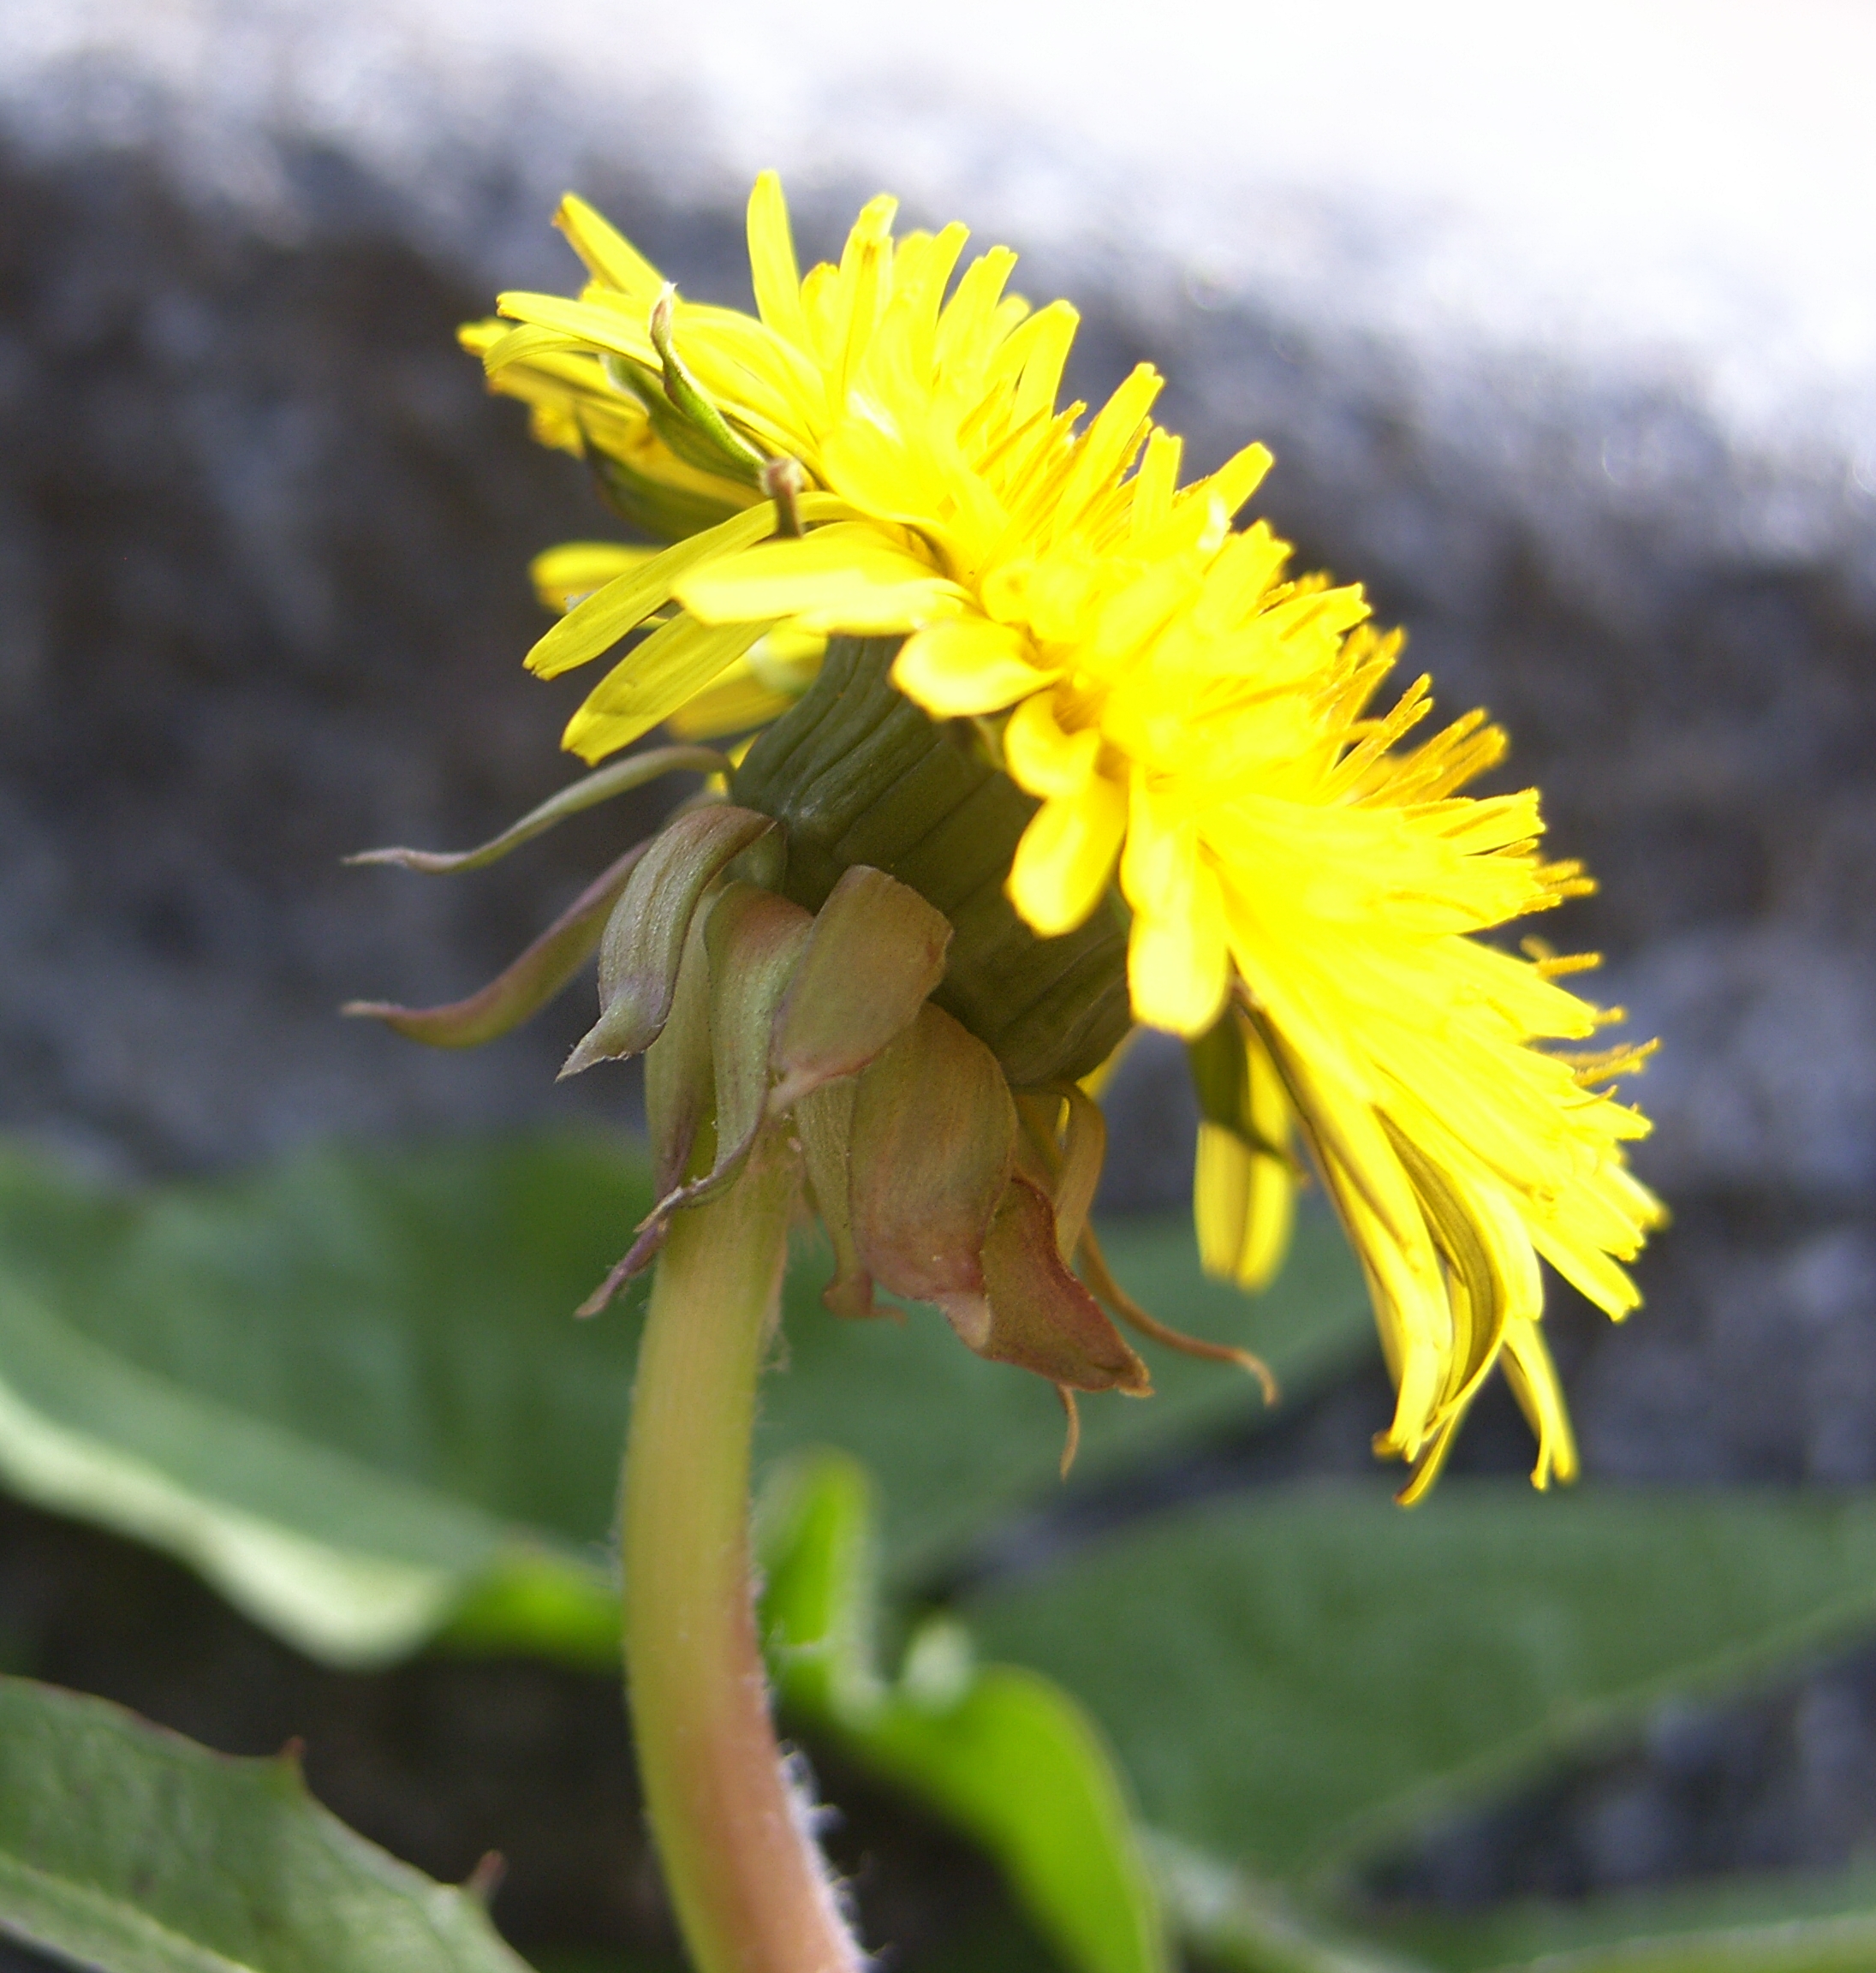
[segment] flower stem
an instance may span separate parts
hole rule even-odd
[[[778,1136],[765,1137],[725,1191],[676,1215],[657,1269],[639,1361],[625,1463],[622,1514],[627,1690],[649,1817],[672,1903],[698,1973],[859,1973],[865,1960],[844,1922],[775,1740],[755,1625],[748,1541],[750,1447],[758,1372],[777,1307],[796,1173],[793,1151]]]

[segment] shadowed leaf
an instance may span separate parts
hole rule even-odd
[[[1315,1878],[1556,1755],[1632,1726],[1666,1695],[1712,1689],[1876,1618],[1876,1499],[1605,1488],[1545,1497],[1517,1482],[1450,1481],[1410,1513],[1394,1508],[1381,1489],[1325,1483],[1276,1489],[1153,1516],[1024,1581],[989,1589],[968,1607],[994,1648],[1043,1669],[1083,1698],[1115,1739],[1151,1821],[1176,1837],[1273,1877]]]
[[[15,1678],[0,1678],[0,1933],[104,1973],[527,1973],[523,1962],[501,1941],[474,1896],[433,1882],[346,1828],[310,1797],[291,1759],[238,1760],[217,1755],[105,1702]]]
[[[601,1322],[575,1323],[570,1314],[625,1248],[655,1199],[643,1154],[590,1136],[301,1156],[245,1177],[123,1194],[71,1177],[42,1158],[0,1146],[0,1483],[21,1496],[156,1545],[194,1567],[256,1619],[323,1661],[363,1666],[396,1660],[460,1618],[485,1644],[609,1662],[617,1631],[607,1554],[642,1288]],[[935,1308],[912,1308],[902,1324],[838,1322],[820,1305],[827,1265],[805,1242],[785,1287],[786,1362],[765,1378],[757,1451],[767,1462],[810,1441],[843,1445],[882,1475],[886,1564],[896,1583],[945,1565],[1001,1517],[1058,1497],[1059,1415],[1051,1389],[964,1350]],[[1255,1303],[1199,1274],[1188,1226],[1177,1218],[1103,1225],[1111,1264],[1133,1292],[1205,1333],[1242,1336],[1301,1392],[1373,1345],[1359,1275],[1333,1230],[1310,1222],[1289,1273]],[[1262,1414],[1241,1378],[1176,1358],[1154,1362],[1158,1395],[1148,1404],[1088,1398],[1080,1473],[1095,1478],[1197,1433],[1254,1427]]]
[[[1414,1951],[1440,1973],[1518,1973],[1528,1967],[1547,1973],[1864,1973],[1876,1964],[1876,1872],[1864,1863],[1839,1872],[1739,1876],[1551,1903],[1528,1899],[1486,1913],[1420,1915],[1387,1923],[1383,1936]]]
[[[1229,1973],[1433,1973],[1433,1966],[1391,1943],[1384,1944],[1328,1920],[1283,1890],[1148,1830],[1145,1842],[1170,1922],[1179,1936],[1205,1966]]]

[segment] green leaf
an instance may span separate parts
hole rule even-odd
[[[0,1934],[108,1973],[526,1973],[521,1961],[499,1940],[474,1896],[431,1881],[346,1828],[307,1795],[293,1759],[240,1760],[218,1755],[104,1702],[12,1678],[0,1679]]]
[[[653,1204],[649,1173],[637,1152],[587,1136],[390,1152],[318,1152],[238,1180],[122,1196],[77,1181],[21,1151],[0,1152],[0,1483],[23,1497],[161,1547],[195,1568],[255,1619],[325,1661],[365,1666],[405,1655],[450,1622],[465,1644],[551,1650],[583,1663],[610,1662],[616,1651],[609,1538],[642,1291],[596,1321],[570,1319]],[[843,1323],[819,1306],[825,1260],[807,1250],[789,1284],[784,1357],[764,1385],[763,1454],[832,1440],[877,1464],[888,1488],[887,1553],[896,1581],[946,1560],[1002,1514],[1056,1493],[1060,1422],[1053,1392],[1033,1378],[974,1359],[929,1308],[897,1322]],[[1160,1313],[1212,1332],[1228,1326],[1301,1381],[1347,1356],[1366,1322],[1345,1258],[1307,1247],[1278,1291],[1256,1304],[1200,1278],[1184,1228],[1123,1225],[1109,1239],[1127,1284]],[[1085,1469],[1094,1473],[1190,1430],[1261,1415],[1254,1386],[1217,1366],[1158,1361],[1162,1398],[1087,1404]]]
[[[1876,1963],[1876,1872],[1867,1865],[1833,1875],[1763,1876],[1599,1897],[1567,1904],[1528,1901],[1476,1916],[1423,1915],[1388,1925],[1387,1933],[1450,1973],[1510,1973],[1537,1966],[1545,1973],[1864,1973]]]
[[[1422,1910],[1370,1915],[1368,1938],[1358,1938],[1287,1893],[1164,1838],[1154,1838],[1149,1849],[1170,1914],[1185,1942],[1206,1964],[1234,1973],[1866,1973],[1876,1962],[1876,1871],[1866,1866],[1825,1876],[1778,1875],[1719,1881],[1560,1903],[1532,1900],[1478,1913]]]
[[[1148,1833],[1148,1850],[1169,1915],[1182,1941],[1208,1965],[1237,1973],[1431,1973],[1426,1963],[1331,1926],[1279,1887],[1253,1880],[1243,1873],[1156,1833]]]
[[[1073,1701],[1033,1671],[976,1664],[961,1627],[941,1618],[914,1636],[897,1680],[884,1679],[877,1666],[872,1486],[851,1458],[825,1452],[783,1469],[770,1487],[760,1521],[765,1589],[763,1615],[770,1660],[783,1711],[944,1815],[993,1857],[1037,1929],[1079,1973],[1165,1973],[1164,1934],[1152,1879],[1135,1835],[1125,1796],[1100,1738]]]
[[[1618,1734],[1664,1696],[1725,1684],[1867,1623],[1876,1609],[1876,1503],[1860,1498],[1603,1490],[1548,1498],[1516,1484],[1447,1482],[1426,1505],[1405,1513],[1377,1490],[1322,1485],[1283,1489],[1159,1516],[1093,1546],[1036,1577],[987,1589],[966,1606],[992,1649],[1034,1666],[1084,1699],[1117,1746],[1150,1823],[1269,1877],[1316,1879],[1421,1820],[1571,1749]]]
[[[846,1640],[788,1660],[781,1677],[795,1717],[938,1806],[999,1857],[1057,1948],[1105,1973],[1139,1935],[1108,1913],[1081,1939],[1069,1884],[1100,1850],[1029,1814],[1038,1794],[1097,1805],[1100,1745],[1048,1677],[1083,1699],[1122,1754],[1152,1816],[1186,1848],[1158,1859],[1181,1927],[1209,1957],[1250,1973],[1372,1973],[1385,1947],[1350,1942],[1277,1878],[1331,1883],[1337,1869],[1428,1815],[1630,1724],[1664,1692],[1722,1685],[1867,1622],[1876,1607],[1876,1505],[1858,1499],[1599,1493],[1540,1499],[1519,1487],[1450,1483],[1410,1516],[1362,1488],[1306,1487],[1161,1516],[968,1606],[994,1651],[1037,1668],[975,1670],[956,1627],[928,1625],[893,1681],[877,1673],[851,1559],[788,1618],[795,1641]],[[0,1481],[23,1495],[167,1547],[301,1648],[340,1664],[385,1662],[439,1633],[463,1648],[540,1648],[593,1666],[616,1660],[616,1614],[606,1557],[640,1296],[593,1324],[569,1319],[652,1202],[642,1159],[597,1137],[561,1137],[394,1153],[319,1153],[241,1180],[122,1196],[76,1182],[23,1153],[0,1155]],[[930,1308],[872,1323],[841,1322],[818,1306],[825,1258],[809,1245],[789,1278],[783,1345],[765,1386],[759,1451],[770,1466],[816,1441],[842,1445],[883,1477],[882,1565],[899,1589],[951,1565],[1001,1521],[1057,1497],[1060,1420],[1045,1385],[972,1356]],[[1690,1973],[1694,1966],[1797,1973],[1876,1964],[1864,1891],[1813,1911],[1769,1887],[1761,1904],[1612,1900],[1568,1913],[1518,1909],[1480,1927],[1401,1929],[1387,1946],[1455,1970],[1555,1962],[1575,1973]],[[1254,1303],[1200,1275],[1182,1216],[1103,1227],[1116,1273],[1157,1315],[1264,1354],[1295,1395],[1372,1348],[1361,1284],[1333,1229],[1308,1220],[1278,1287]],[[1147,1348],[1160,1395],[1089,1399],[1076,1484],[1265,1414],[1248,1380]],[[812,1541],[791,1550],[789,1596],[810,1596]],[[1192,1845],[1232,1858],[1235,1874],[1193,1875]]]
[[[641,1164],[589,1141],[394,1156],[319,1154],[229,1185],[188,1186],[128,1201],[76,1184],[22,1155],[0,1159],[0,1476],[15,1493],[162,1547],[196,1568],[243,1610],[311,1654],[342,1665],[381,1663],[415,1649],[467,1596],[557,1579],[560,1600],[610,1606],[604,1550],[632,1338],[566,1318],[650,1201]]]

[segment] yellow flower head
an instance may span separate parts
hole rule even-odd
[[[1034,804],[1007,869],[1006,894],[1034,934],[1058,938],[1122,900],[1134,1017],[1189,1039],[1203,1113],[1194,1204],[1206,1266],[1257,1287],[1281,1261],[1301,1144],[1366,1268],[1399,1401],[1380,1449],[1414,1463],[1410,1496],[1430,1481],[1479,1383],[1501,1361],[1540,1440],[1537,1481],[1575,1470],[1569,1427],[1541,1335],[1541,1257],[1614,1317],[1637,1300],[1624,1270],[1662,1210],[1625,1168],[1622,1147],[1648,1127],[1603,1088],[1646,1052],[1566,1052],[1609,1019],[1558,981],[1583,965],[1527,939],[1520,957],[1477,936],[1590,888],[1577,866],[1544,861],[1535,792],[1468,798],[1460,790],[1503,755],[1504,736],[1476,713],[1414,742],[1431,706],[1425,678],[1377,712],[1401,639],[1375,632],[1361,589],[1289,573],[1289,547],[1263,522],[1234,524],[1272,462],[1254,444],[1210,476],[1180,485],[1181,442],[1151,421],[1160,379],[1141,365],[1093,415],[1057,400],[1077,316],[1060,301],[1036,311],[1005,291],[1015,256],[997,247],[962,265],[963,228],[893,239],[890,199],[865,207],[838,262],[799,274],[778,183],[765,174],[748,206],[755,315],[685,301],[591,209],[569,197],[558,218],[592,277],[579,299],[507,294],[497,321],[464,331],[497,387],[528,401],[541,438],[586,456],[622,512],[676,545],[656,551],[581,543],[540,558],[536,581],[564,615],[527,660],[543,677],[588,662],[650,625],[575,714],[565,744],[593,763],[669,720],[682,739],[762,726],[796,702],[829,636],[899,639],[890,682],[933,719],[974,721],[977,744]]]

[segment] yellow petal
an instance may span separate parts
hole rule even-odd
[[[526,291],[507,291],[497,295],[498,313],[540,333],[537,338],[541,347],[589,347],[622,355],[655,368],[659,361],[644,320],[636,313],[593,300],[577,301]],[[489,351],[484,361],[491,369],[515,357],[510,354],[510,338],[505,338]],[[588,295],[603,295],[610,290],[588,289]],[[521,345],[524,354],[534,344]]]
[[[486,373],[491,377],[511,366],[566,357],[569,352],[578,353],[585,338],[568,330],[545,328],[528,322],[517,326],[508,326],[501,335],[491,339],[483,337],[479,351]]]
[[[567,406],[536,401],[532,406],[529,423],[530,435],[545,448],[565,451],[576,458],[584,457],[585,449],[580,422]]]
[[[705,625],[687,616],[662,627],[613,669],[574,715],[563,736],[563,746],[592,764],[634,741],[682,706],[740,658],[766,624]]]
[[[1073,520],[1111,477],[1123,470],[1146,435],[1143,422],[1164,382],[1151,365],[1141,363],[1124,379],[1077,442],[1074,464],[1060,497],[1060,511],[1066,519]]]
[[[1294,1216],[1297,1171],[1288,1158],[1259,1153],[1254,1160],[1251,1199],[1245,1242],[1238,1261],[1238,1285],[1253,1292],[1263,1289],[1275,1276],[1286,1254]],[[1287,1153],[1293,1136],[1293,1120],[1288,1095],[1266,1048],[1254,1035],[1247,1050],[1250,1118],[1260,1141]]]
[[[768,541],[735,556],[718,558],[674,584],[674,593],[703,620],[715,622],[793,617],[805,630],[857,633],[903,630],[956,609],[960,588],[872,524],[852,523],[818,529],[800,539]]]
[[[1135,537],[1146,536],[1163,525],[1170,514],[1182,452],[1182,441],[1175,435],[1156,427],[1150,435],[1133,482],[1134,498],[1130,527]]]
[[[656,549],[606,542],[570,542],[546,550],[530,563],[529,575],[544,606],[560,613],[608,583],[641,568],[657,556]]]
[[[1094,1070],[1080,1079],[1080,1086],[1083,1092],[1098,1103],[1101,1101],[1114,1076],[1131,1050],[1142,1030],[1135,1027],[1129,1028],[1106,1058]]]
[[[1194,1172],[1194,1209],[1201,1264],[1207,1274],[1231,1281],[1248,1292],[1260,1292],[1273,1278],[1286,1252],[1293,1215],[1294,1176],[1283,1160],[1253,1151],[1235,1132],[1218,1124],[1200,1123]]]
[[[1007,890],[1021,916],[1045,938],[1066,933],[1082,922],[1095,908],[1111,875],[1126,826],[1127,803],[1123,790],[1099,775],[1075,798],[1046,802],[1028,825],[1014,855]]]
[[[990,374],[1017,378],[1012,408],[1013,420],[1019,425],[1053,409],[1059,393],[1061,376],[1080,321],[1078,313],[1067,301],[1053,301],[1028,318],[1008,337],[992,361]]]
[[[1294,1126],[1289,1100],[1266,1049],[1250,1022],[1236,1016],[1206,1038],[1208,1089],[1197,1145],[1193,1203],[1202,1262],[1207,1272],[1255,1293],[1273,1279],[1288,1249],[1297,1176],[1289,1152]],[[1231,1070],[1235,1061],[1238,1086],[1230,1093],[1214,1078],[1218,1070]],[[1230,1051],[1220,1062],[1211,1054],[1215,1043]]]
[[[1203,1033],[1216,1019],[1225,993],[1230,968],[1224,891],[1209,854],[1201,844],[1195,820],[1182,802],[1156,797],[1141,778],[1134,784],[1126,846],[1121,866],[1122,888],[1135,914],[1129,944],[1129,983],[1137,1020],[1190,1037]]]
[[[782,624],[763,636],[750,648],[749,663],[753,676],[769,690],[791,698],[800,696],[815,679],[825,656],[828,642],[826,635],[806,631],[793,624]]]
[[[805,353],[813,347],[801,305],[800,277],[786,206],[777,174],[769,170],[758,176],[748,203],[747,227],[753,289],[759,313],[767,325]]]
[[[571,193],[564,197],[554,220],[595,279],[636,300],[642,298],[647,308],[663,286],[663,277],[593,207]]]
[[[1505,1333],[1503,1362],[1508,1383],[1539,1440],[1539,1456],[1531,1478],[1541,1491],[1552,1477],[1567,1485],[1578,1476],[1577,1452],[1569,1415],[1545,1342],[1534,1321],[1511,1324]]]
[[[941,313],[935,343],[936,361],[942,369],[955,365],[962,371],[984,361],[993,337],[995,312],[1001,292],[1015,266],[1017,256],[1007,247],[993,247],[968,265]]]
[[[1092,726],[1072,734],[1064,732],[1056,720],[1051,694],[1039,691],[1016,706],[1004,728],[1004,741],[1006,763],[1012,776],[1027,792],[1051,799],[1079,796],[1095,771],[1100,748],[1100,732]]]
[[[675,583],[688,570],[710,559],[744,548],[773,531],[778,519],[774,502],[763,502],[658,554],[638,569],[622,575],[575,608],[530,650],[524,663],[539,676],[550,678],[593,659],[618,641],[671,598]],[[824,494],[802,496],[798,505],[806,518],[844,516],[849,510],[844,504]]]
[[[1192,593],[1194,585],[1189,569],[1179,563],[1155,565],[1105,600],[1101,607],[1089,656],[1094,668],[1109,676],[1121,662],[1135,657]]]
[[[1220,499],[1228,515],[1235,516],[1262,481],[1273,463],[1273,455],[1263,444],[1254,443],[1242,449],[1206,481],[1200,482],[1212,496]]]
[[[1135,1017],[1142,1023],[1191,1038],[1204,1033],[1218,1019],[1230,978],[1222,902],[1215,874],[1200,863],[1178,892],[1168,899],[1167,910],[1142,911],[1136,903],[1129,945],[1129,979]]]
[[[813,349],[826,373],[828,404],[837,408],[846,405],[850,382],[862,364],[884,301],[890,294],[893,247],[890,229],[898,206],[896,198],[880,194],[864,206],[849,232],[838,268],[816,267],[801,287],[801,302],[813,331]]]
[[[764,685],[745,657],[736,660],[695,696],[668,715],[665,723],[674,738],[682,741],[710,740],[763,726],[781,715],[795,703],[794,698]]]
[[[972,716],[997,712],[1050,683],[1057,674],[1039,668],[1030,660],[1031,646],[1021,632],[976,616],[962,615],[921,629],[905,643],[893,665],[893,683],[934,718]]]
[[[1243,1248],[1250,1202],[1253,1152],[1235,1132],[1218,1124],[1201,1120],[1198,1130],[1193,1195],[1194,1222],[1201,1267],[1207,1274],[1218,1279],[1234,1278]]]
[[[1296,1177],[1291,1167],[1281,1159],[1259,1155],[1252,1159],[1250,1195],[1244,1237],[1235,1273],[1236,1285],[1250,1293],[1261,1292],[1275,1279],[1287,1255],[1294,1221]]]

